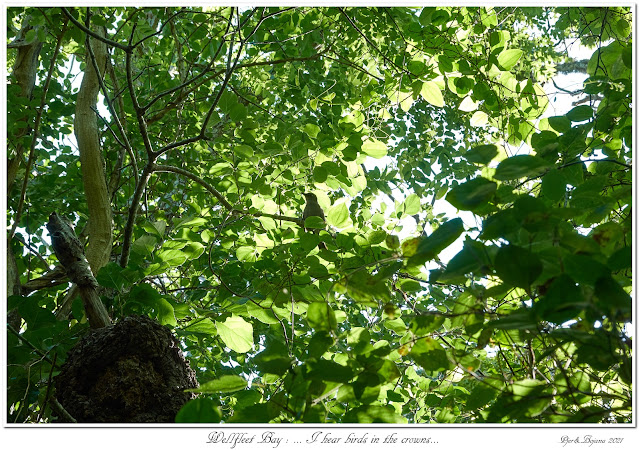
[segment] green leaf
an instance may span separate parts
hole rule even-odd
[[[572,122],[579,122],[591,119],[593,115],[593,110],[591,106],[587,105],[581,105],[575,107],[569,111],[566,115],[570,120]]]
[[[535,417],[544,412],[553,401],[553,387],[542,380],[525,379],[515,381],[502,396],[507,403],[511,418],[515,419],[519,417]]]
[[[118,264],[114,262],[111,262],[106,265],[100,269],[96,278],[99,284],[105,287],[113,289],[120,291],[128,283],[126,279],[123,275],[124,269]]]
[[[609,275],[610,271],[604,264],[589,256],[577,253],[578,254],[569,254],[564,257],[563,266],[566,273],[579,284],[595,286],[594,285],[596,281],[603,276]]]
[[[476,111],[471,117],[470,121],[470,125],[474,127],[477,127],[482,126],[488,123],[488,121],[489,115],[482,111]]]
[[[261,322],[268,325],[273,325],[279,323],[278,319],[270,308],[264,308],[252,302],[247,302],[247,313]]]
[[[542,319],[559,324],[574,318],[587,306],[584,301],[580,288],[575,283],[569,276],[562,274],[552,282],[546,294],[543,298],[536,303],[534,309]]]
[[[543,195],[551,200],[556,201],[563,200],[565,195],[567,182],[563,173],[556,169],[553,169],[544,175],[542,181],[542,191]]]
[[[253,328],[251,324],[245,321],[241,317],[233,315],[222,322],[216,321],[215,324],[217,328],[218,334],[226,346],[239,353],[245,353],[251,350],[253,346]]]
[[[527,308],[520,308],[502,318],[488,322],[485,327],[488,327],[503,330],[520,330],[537,329],[539,324],[538,318],[533,314],[531,309]]]
[[[243,261],[252,262],[256,261],[255,247],[250,246],[241,246],[237,248],[236,253],[238,260]]]
[[[487,164],[498,155],[499,149],[496,145],[490,144],[485,145],[481,145],[474,147],[465,154],[466,160],[473,163],[482,164]]]
[[[317,216],[310,216],[305,219],[304,223],[304,227],[308,229],[325,229],[326,227],[326,222],[321,217]]]
[[[167,264],[172,267],[176,267],[180,266],[185,263],[188,259],[188,255],[180,250],[174,249],[168,250],[161,250],[156,253],[156,259]]]
[[[612,276],[602,276],[595,284],[595,294],[598,298],[599,302],[604,309],[608,311],[615,309],[624,312],[630,312],[632,307],[632,299],[629,295]]]
[[[303,130],[308,136],[312,138],[316,138],[320,132],[320,128],[316,125],[314,124],[308,123],[304,125]]]
[[[205,247],[201,243],[197,242],[189,242],[182,250],[184,254],[188,257],[189,260],[193,260],[198,258],[204,253]]]
[[[315,182],[320,183],[325,183],[328,178],[328,173],[327,169],[321,166],[315,166],[313,170],[313,178]]]
[[[321,360],[308,362],[309,370],[307,375],[308,379],[330,381],[341,383],[347,383],[352,379],[354,375],[353,371],[350,367],[339,364],[333,361],[328,361],[323,359]]]
[[[253,156],[254,152],[253,148],[248,145],[242,144],[244,145],[238,145],[233,148],[233,150],[237,155],[245,158],[249,158]]]
[[[349,212],[347,207],[345,203],[338,203],[330,208],[327,215],[327,223],[337,228],[342,228],[347,226],[350,220]]]
[[[469,112],[474,111],[478,108],[479,104],[474,101],[473,100],[471,96],[467,96],[460,104],[458,108],[460,111]]]
[[[371,339],[370,332],[366,328],[360,327],[353,327],[348,331],[347,336],[347,343],[352,347],[351,351],[355,354],[362,354],[372,348],[372,346],[370,343]]]
[[[247,388],[247,381],[243,378],[237,375],[224,375],[217,379],[209,381],[203,384],[198,388],[186,390],[191,392],[211,394],[214,393],[222,393],[233,392]]]
[[[439,107],[444,107],[444,101],[441,90],[435,81],[425,81],[422,86],[421,91],[421,95],[426,101],[434,106]]]
[[[446,196],[446,200],[455,207],[460,210],[468,210],[473,211],[488,203],[495,193],[497,189],[497,184],[482,177],[478,177],[460,185],[453,187]]]
[[[173,306],[166,300],[151,286],[145,283],[136,285],[132,288],[129,294],[129,298],[133,301],[150,307],[153,309],[160,324],[165,325],[177,326],[177,322]]]
[[[404,205],[404,214],[409,215],[413,215],[419,213],[421,210],[420,197],[415,194],[410,194],[403,203]]]
[[[247,110],[246,106],[243,105],[238,103],[231,108],[230,114],[229,114],[231,119],[235,122],[244,121],[247,117]]]
[[[473,273],[477,274],[484,273],[488,271],[489,262],[487,256],[487,248],[480,242],[467,238],[461,251],[456,254],[448,263],[444,272],[437,279],[443,281],[454,280],[460,277],[464,278],[466,274]]]
[[[608,259],[607,265],[611,270],[615,271],[619,271],[633,267],[632,266],[632,247],[627,246],[618,250],[611,255]]]
[[[414,255],[408,260],[408,265],[419,265],[436,257],[439,253],[450,245],[461,235],[464,230],[463,220],[459,218],[455,218],[443,224],[434,231],[431,235],[426,237],[421,240]]]
[[[503,51],[498,55],[497,60],[502,69],[507,70],[507,71],[513,68],[517,63],[523,54],[523,51],[519,49],[511,49]]]
[[[495,388],[489,385],[477,384],[473,389],[466,403],[466,408],[471,410],[475,410],[480,408],[486,405],[493,400],[497,396],[498,392]]]
[[[362,143],[361,150],[364,154],[377,159],[385,157],[387,154],[387,146],[382,142],[374,138],[370,138]]]
[[[292,360],[288,353],[287,347],[278,341],[271,341],[267,343],[265,350],[256,355],[253,359],[257,367],[261,372],[279,375],[280,376],[284,375],[292,366]]]
[[[445,321],[445,317],[441,315],[429,314],[424,314],[415,317],[411,322],[410,328],[412,332],[415,336],[425,336],[431,333],[439,328]]]
[[[337,325],[335,314],[330,305],[324,302],[314,302],[309,305],[307,312],[307,321],[311,327],[318,331],[330,331],[336,329]]]
[[[336,287],[344,289],[356,301],[365,305],[377,305],[379,301],[388,301],[390,298],[390,293],[386,282],[386,278],[378,275],[372,275],[366,271],[358,271],[353,274],[342,279]]]
[[[220,411],[216,404],[213,400],[206,398],[196,398],[186,403],[177,414],[175,420],[178,423],[220,423],[222,416]]]
[[[399,248],[400,242],[398,237],[394,235],[387,235],[385,241],[386,245],[391,249],[395,250]]]
[[[239,410],[235,410],[229,421],[231,423],[239,423],[243,424],[248,423],[267,423],[271,420],[271,415],[269,412],[268,404],[264,403],[258,403]]]
[[[407,419],[396,413],[394,408],[386,406],[370,405],[364,405],[350,410],[344,417],[344,423],[407,423]]]
[[[548,163],[540,157],[532,155],[516,155],[508,158],[500,163],[497,168],[495,173],[494,178],[498,180],[509,180],[518,179],[524,177],[537,176],[549,168]]]
[[[188,325],[182,330],[184,333],[191,334],[209,336],[213,336],[217,335],[217,329],[214,322],[208,318],[203,319],[195,319],[192,323]]]
[[[334,341],[329,332],[320,331],[313,334],[308,345],[307,349],[309,357],[318,359],[333,346]]]
[[[538,256],[526,249],[513,245],[505,245],[498,250],[495,259],[495,270],[498,276],[505,282],[513,286],[530,289],[531,284],[540,276],[542,269],[542,263]]]
[[[429,337],[425,337],[416,341],[410,352],[411,357],[421,366],[427,371],[434,372],[447,370],[451,368],[452,364],[448,358],[447,353],[441,345],[435,340]]]
[[[383,322],[384,327],[389,330],[393,331],[398,334],[402,334],[406,332],[407,327],[403,320],[400,318],[397,318],[393,319],[388,319]]]

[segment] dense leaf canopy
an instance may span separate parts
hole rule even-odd
[[[101,298],[113,320],[135,314],[149,315],[175,332],[201,385],[198,398],[185,406],[176,419],[183,422],[284,422],[489,423],[626,422],[631,421],[631,323],[632,170],[632,30],[630,8],[235,8],[9,8],[8,163],[9,282],[8,381],[9,422],[49,421],[58,414],[49,385],[67,351],[89,329],[83,308],[48,247],[44,224],[52,210],[67,217],[87,244],[87,257],[101,287]],[[569,59],[567,50],[577,39],[592,50],[582,87],[558,91],[573,103],[567,113],[552,116],[544,86]],[[301,218],[305,192],[316,193],[327,222]],[[31,93],[21,46],[36,44]]]

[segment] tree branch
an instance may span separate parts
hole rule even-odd
[[[19,201],[15,216],[13,225],[9,234],[10,240],[14,235],[22,214],[26,197],[26,191],[32,164],[35,158],[35,149],[38,138],[41,121],[45,106],[48,91],[63,38],[67,30],[68,21],[65,21],[61,32],[58,38],[55,49],[51,58],[48,72],[42,92],[40,104],[37,110],[33,129],[29,156],[26,167]]]
[[[64,13],[71,22],[87,34],[94,38],[103,42],[113,47],[115,47],[125,51],[125,52],[130,53],[133,48],[131,45],[125,45],[109,39],[94,32],[77,20],[73,16],[66,7],[61,7],[62,12]]]
[[[181,168],[165,165],[155,165],[153,172],[170,172],[182,175],[194,181],[199,184],[212,194],[229,212],[235,215],[239,215],[257,217],[268,217],[277,220],[282,220],[292,222],[302,226],[303,224],[300,218],[266,213],[254,213],[236,209],[212,186],[207,182],[198,176],[187,170]]]

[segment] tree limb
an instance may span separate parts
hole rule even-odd
[[[74,132],[77,140],[80,158],[83,185],[89,214],[88,226],[89,243],[86,256],[95,275],[108,262],[111,252],[113,238],[112,233],[112,220],[111,207],[99,137],[96,115],[94,111],[100,89],[100,79],[103,75],[106,67],[107,49],[103,42],[97,41],[92,52],[95,59],[95,64],[90,63],[86,65],[82,83],[77,98],[74,126]],[[87,49],[91,45],[87,36]],[[87,12],[87,21],[90,16]]]
[[[55,253],[71,281],[78,285],[88,320],[91,328],[100,328],[112,324],[107,312],[97,293],[97,281],[85,256],[83,247],[70,224],[60,218],[54,211],[49,217],[49,221],[46,226],[51,236],[52,246]]]

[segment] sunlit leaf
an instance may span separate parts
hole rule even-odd
[[[421,93],[422,97],[429,103],[437,107],[444,107],[444,100],[442,95],[441,90],[437,84],[433,81],[427,81],[422,84]]]
[[[253,326],[240,317],[236,316],[231,316],[223,322],[216,321],[215,323],[218,333],[218,334],[226,346],[239,353],[245,353],[251,350],[253,346]]]
[[[517,63],[520,59],[523,54],[523,50],[517,49],[512,49],[503,51],[498,55],[497,60],[500,66],[505,70],[509,70],[513,68]]]
[[[387,146],[382,142],[375,139],[368,139],[362,143],[361,150],[364,154],[376,159],[383,158],[387,153]]]
[[[198,388],[190,389],[187,391],[194,392],[211,394],[209,393],[232,392],[241,390],[247,387],[247,381],[242,377],[235,375],[224,375],[217,379],[209,381],[203,384]]]

